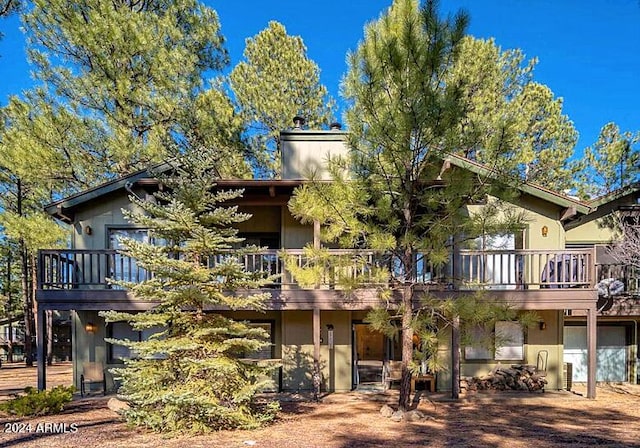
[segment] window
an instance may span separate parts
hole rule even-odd
[[[470,360],[486,360],[509,361],[524,360],[524,334],[522,326],[519,322],[505,321],[500,321],[495,324],[493,335],[489,334],[486,329],[480,328],[474,329],[471,336],[474,341],[483,341],[477,345],[465,346],[464,351],[465,359]],[[492,354],[491,344],[495,344],[495,354]]]
[[[109,325],[108,334],[110,338],[122,340],[127,339],[131,341],[141,341],[141,336],[139,331],[134,331],[128,322],[114,322]],[[130,359],[132,356],[131,350],[127,347],[117,344],[108,344],[109,350],[109,355],[110,363],[114,363],[121,362],[125,359]]]
[[[489,345],[491,344],[489,331],[486,329],[481,327],[477,327],[471,330],[471,337],[473,341],[479,341],[478,345],[465,346],[464,351],[465,360],[489,360],[493,358]]]
[[[137,265],[136,260],[124,255],[117,253],[112,260],[112,265],[109,270],[109,275],[111,279],[121,281],[132,281],[139,282],[147,278],[147,271]],[[109,248],[118,250],[123,249],[122,238],[128,238],[139,242],[146,243],[150,242],[149,234],[147,229],[131,228],[111,228],[108,230],[109,242]],[[115,285],[114,288],[120,288]]]
[[[520,360],[524,359],[524,336],[523,329],[519,322],[501,321],[496,323],[495,330],[497,342],[501,341],[501,345],[496,347],[495,360]]]
[[[274,333],[273,328],[275,323],[271,321],[267,322],[259,322],[248,322],[247,325],[254,328],[261,328],[268,333],[268,341],[270,344],[257,351],[245,354],[241,357],[257,360],[266,360],[274,358],[274,348],[275,350],[274,341]]]
[[[148,340],[152,335],[160,331],[158,328],[154,328],[146,329],[141,331],[133,330],[131,326],[128,322],[114,322],[109,324],[107,333],[109,338],[139,342]],[[117,344],[108,344],[109,358],[109,363],[119,363],[126,359],[134,358],[137,356],[135,352],[125,346]]]
[[[516,249],[523,247],[523,232],[500,235],[487,235],[481,236],[470,242],[470,249],[477,252],[463,255],[461,262],[463,279],[468,282],[482,284],[485,289],[513,289],[522,284],[522,276],[524,260],[522,256],[515,253]]]

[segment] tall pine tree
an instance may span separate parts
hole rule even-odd
[[[300,36],[289,36],[283,24],[273,21],[265,29],[252,38],[246,40],[244,59],[233,70],[230,76],[231,86],[243,116],[248,125],[248,141],[253,157],[256,161],[258,174],[262,177],[280,177],[280,131],[291,127],[293,116],[302,116],[310,127],[315,128],[329,124],[332,114],[333,101],[328,96],[326,87],[320,83],[320,68],[306,56],[306,48]]]
[[[393,275],[388,279],[389,288],[380,288],[381,307],[369,316],[374,327],[387,333],[402,333],[402,376],[399,404],[404,410],[410,406],[410,382],[414,365],[414,333],[421,333],[424,341],[432,341],[441,334],[439,324],[449,328],[453,335],[453,396],[457,398],[459,387],[459,345],[462,318],[481,315],[487,323],[503,312],[503,307],[481,306],[487,302],[472,297],[467,300],[435,302],[416,291],[418,264],[441,266],[448,262],[452,250],[466,240],[489,234],[509,233],[522,224],[521,216],[508,210],[497,200],[487,198],[507,195],[510,189],[499,187],[516,176],[516,166],[498,159],[490,172],[477,174],[444,161],[459,149],[459,131],[468,111],[462,83],[445,82],[458,57],[469,17],[463,12],[446,19],[439,18],[435,1],[428,1],[422,8],[416,0],[396,0],[386,13],[365,28],[365,38],[349,59],[350,69],[345,79],[344,92],[352,105],[347,114],[350,152],[349,160],[330,164],[334,180],[333,184],[313,183],[298,189],[289,207],[295,216],[307,222],[318,221],[324,226],[324,238],[340,242],[342,247],[367,249],[389,254],[388,266],[393,266]],[[509,141],[494,145],[494,156],[503,156],[507,161],[514,150]],[[486,201],[484,212],[471,212],[466,205]],[[366,278],[360,283],[351,283],[352,288],[371,287]],[[399,295],[397,306],[389,299]]]
[[[257,273],[248,272],[238,260],[243,251],[255,251],[255,248],[234,249],[241,241],[232,225],[250,218],[233,206],[224,207],[221,203],[240,197],[241,191],[216,191],[214,159],[208,153],[195,151],[180,159],[173,175],[160,177],[165,190],[155,194],[155,202],[131,197],[138,211],[125,213],[131,223],[148,229],[156,245],[124,240],[125,253],[135,259],[138,266],[153,274],[151,279],[135,284],[125,284],[137,298],[158,302],[148,311],[137,314],[114,312],[103,313],[108,322],[128,321],[135,330],[156,329],[156,333],[146,341],[113,340],[109,342],[126,346],[136,353],[136,357],[127,360],[124,368],[116,369],[115,373],[122,381],[120,392],[132,407],[125,415],[130,423],[168,432],[182,431],[203,432],[226,428],[253,428],[273,418],[278,407],[269,403],[259,407],[255,400],[255,393],[265,386],[264,376],[269,370],[268,366],[248,363],[239,359],[270,344],[264,330],[232,319],[210,309],[247,309],[262,310],[269,293],[254,294],[249,292],[271,280]]]

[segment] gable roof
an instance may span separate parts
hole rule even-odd
[[[523,182],[516,187],[522,192],[567,209],[567,214],[574,210],[576,213],[587,214],[592,211],[591,205],[579,200],[543,187],[537,184],[530,182]],[[480,175],[494,178],[499,175],[496,171],[484,165],[459,155],[449,154],[445,157],[445,162],[449,162],[456,166],[463,168]]]
[[[129,188],[132,184],[154,184],[158,182],[153,178],[153,173],[166,172],[174,166],[167,162],[123,176],[45,206],[45,212],[65,222],[72,222],[72,215],[74,209],[98,198],[120,190]],[[565,209],[560,216],[560,221],[567,221],[573,218],[578,214],[585,215],[590,213],[598,207],[598,202],[587,203],[543,187],[531,182],[523,182],[516,187],[522,192]],[[262,187],[275,188],[279,186],[292,188],[305,182],[301,180],[266,180],[220,179],[217,184],[232,188],[251,188]],[[444,158],[444,163],[450,163],[460,168],[466,169],[476,174],[492,178],[497,178],[499,173],[494,169],[459,155],[449,154]],[[346,139],[347,132],[330,130],[328,131],[282,132],[289,138],[305,140],[311,135],[314,139]]]
[[[588,202],[591,207],[598,207],[609,203],[622,198],[633,194],[640,191],[640,182],[637,182],[615,190],[606,194],[593,199]]]

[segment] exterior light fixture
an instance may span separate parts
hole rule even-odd
[[[87,225],[84,229],[86,234],[88,235],[92,235],[93,231],[92,227]]]
[[[541,233],[542,237],[547,237],[548,235],[548,226],[544,225],[541,229]]]
[[[90,322],[89,322],[85,324],[85,328],[86,332],[92,334],[96,332],[97,328],[97,327],[94,323]]]
[[[546,322],[542,321],[540,321],[539,326],[540,330],[546,330],[547,327]]]

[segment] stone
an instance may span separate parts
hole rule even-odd
[[[401,410],[396,410],[390,417],[390,419],[395,422],[399,422],[403,420],[404,412]]]
[[[107,404],[107,407],[118,414],[122,414],[122,413],[130,408],[129,404],[123,401],[116,398],[110,398]]]
[[[408,421],[419,421],[425,419],[425,416],[421,411],[417,410],[413,410],[406,412],[404,415],[404,419]]]
[[[380,409],[380,413],[383,417],[388,418],[392,416],[394,412],[393,407],[392,409],[389,405],[385,405]]]

